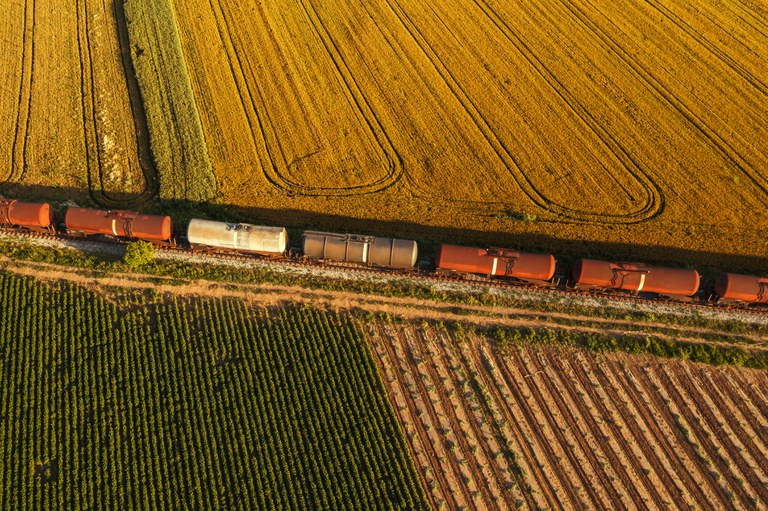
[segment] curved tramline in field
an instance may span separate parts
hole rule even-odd
[[[231,70],[241,109],[247,123],[251,148],[258,156],[262,170],[269,182],[291,194],[312,195],[343,195],[369,193],[386,189],[399,180],[402,172],[402,163],[338,48],[329,38],[325,27],[311,7],[299,2],[288,9],[268,3],[212,3],[210,9]],[[311,27],[308,40],[301,45],[286,35]],[[238,22],[248,15],[254,25],[242,26]],[[257,53],[247,49],[254,46],[260,48]]]
[[[3,140],[8,141],[0,147],[1,161],[5,167],[2,175],[5,182],[1,188],[7,188],[8,184],[18,182],[24,174],[23,157],[25,149],[30,103],[32,52],[32,37],[25,37],[34,22],[34,9],[30,7],[30,2],[7,2],[0,6],[0,19],[7,24],[1,32],[5,35],[3,39],[2,54],[5,84],[9,90],[14,90],[16,94],[0,94],[0,115],[3,121],[0,125]]]
[[[599,221],[603,223],[635,223],[654,217],[664,209],[664,199],[658,184],[646,169],[640,168],[636,160],[563,85],[525,41],[522,35],[513,30],[483,2],[475,2],[476,12],[464,5],[424,4],[422,13],[418,2],[403,5],[394,0],[387,0],[388,4],[419,48],[428,58],[494,150],[513,179],[532,203],[559,218],[582,221]],[[526,66],[517,69],[516,82],[526,84],[525,88],[510,87],[510,77],[506,81],[507,88],[492,87],[499,76],[514,68],[509,60],[491,60],[476,49],[482,46],[506,47],[498,55],[516,54],[524,60]],[[526,106],[524,95],[530,94],[529,87],[541,92],[540,98],[552,97],[552,104],[539,103],[533,109]],[[537,127],[529,133],[508,129],[508,124],[521,125],[531,123]],[[458,15],[477,20],[476,24],[466,25],[468,34],[459,33],[466,26],[455,22]],[[585,182],[571,168],[590,167],[593,171]],[[496,118],[497,110],[516,119]],[[456,44],[461,41],[472,41],[465,49]],[[509,96],[516,91],[524,92],[521,97]],[[568,137],[568,142],[556,142],[562,136]],[[444,29],[448,26],[456,27],[450,33]],[[581,159],[592,159],[591,163],[581,163]],[[425,20],[418,25],[413,19]],[[477,32],[481,25],[485,30]]]
[[[764,197],[768,194],[768,177],[762,169],[768,164],[764,151],[757,150],[753,141],[765,135],[765,127],[761,124],[764,92],[754,86],[739,66],[733,66],[705,46],[688,43],[689,39],[698,39],[698,33],[689,30],[681,37],[651,21],[656,18],[647,12],[652,9],[658,17],[658,5],[647,1],[640,5],[613,2],[564,0],[561,7],[554,8],[557,17],[565,15],[582,25],[589,33],[612,53],[643,87],[654,95],[659,103],[675,117],[666,121],[681,124],[689,138],[707,146],[727,168],[739,174]],[[668,73],[659,73],[657,67],[661,63],[668,68],[678,69],[674,76]],[[648,40],[658,52],[637,51]],[[712,62],[714,56],[720,62]],[[704,76],[713,78],[704,81]],[[759,98],[753,93],[757,89]]]
[[[115,26],[115,14],[108,5],[90,0],[70,0],[66,2],[53,2],[49,0],[27,0],[20,2],[6,2],[1,18],[9,23],[0,58],[6,74],[8,90],[17,91],[0,99],[0,117],[7,142],[0,153],[0,162],[5,169],[2,190],[9,189],[15,182],[27,186],[61,187],[87,190],[96,201],[121,205],[128,195],[141,197],[147,192],[147,172],[141,168],[137,156],[137,139],[132,119],[125,76],[119,56],[121,49]]]
[[[393,228],[417,229],[416,225],[473,232],[465,235],[499,245],[507,232],[542,245],[574,246],[573,241],[605,244],[607,250],[652,242],[656,255],[694,251],[706,260],[724,260],[737,254],[763,259],[765,249],[768,123],[762,114],[768,77],[762,65],[768,53],[761,5],[737,0],[718,3],[659,0],[638,3],[597,0],[536,1],[508,4],[484,0],[436,3],[423,0],[376,0],[360,3],[306,0],[287,7],[272,1],[194,0],[174,2],[185,56],[223,201],[243,207],[256,205],[274,222],[288,208],[298,223],[321,213],[339,226],[365,220],[390,221]]]
[[[491,344],[487,338],[470,333],[452,333],[437,324],[407,322],[396,325],[369,324],[367,331],[386,384],[409,439],[419,469],[436,507],[475,509],[549,508],[596,509],[670,508],[675,509],[755,509],[768,505],[768,445],[763,434],[768,428],[764,396],[768,383],[762,372],[735,368],[715,368],[682,361],[659,361],[642,356],[593,354],[561,348]]]

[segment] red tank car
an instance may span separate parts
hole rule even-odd
[[[647,292],[667,296],[693,296],[698,290],[700,283],[700,276],[696,270],[681,269],[653,266],[641,263],[615,262],[609,262],[585,259],[580,259],[573,267],[572,274],[575,284],[579,286],[612,289],[619,289],[636,292]]]
[[[754,276],[730,273],[722,273],[715,282],[714,290],[716,295],[721,299],[753,303],[768,303],[768,278],[763,278]]]
[[[68,208],[65,218],[65,224],[68,231],[86,234],[95,234],[110,235],[152,241],[169,241],[172,233],[172,219],[168,216],[162,216],[146,215],[136,212],[120,210],[112,210],[108,211],[79,208]]]
[[[37,230],[50,229],[53,223],[53,210],[49,203],[28,203],[10,199],[0,199],[0,225],[9,225]]]
[[[438,247],[435,257],[437,271],[448,272],[469,273],[492,276],[502,276],[515,278],[528,281],[548,281],[554,276],[556,260],[552,255],[528,253],[500,248],[492,248],[486,249],[442,244]]]

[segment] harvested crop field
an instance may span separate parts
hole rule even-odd
[[[476,335],[457,336],[438,326],[406,324],[371,324],[367,330],[388,391],[402,423],[434,508],[439,509],[508,509],[526,506],[530,509],[762,509],[768,506],[768,378],[763,371],[727,368],[633,355],[599,355],[565,348],[511,346],[502,350]]]
[[[149,156],[148,147],[142,147],[131,109],[142,108],[130,96],[124,66],[131,66],[128,54],[123,55],[117,21],[120,2],[101,0],[9,0],[0,4],[0,66],[3,70],[0,80],[0,164],[2,168],[0,192],[13,196],[13,183],[20,183],[29,187],[47,187],[37,195],[45,199],[72,198],[72,192],[56,198],[50,187],[60,187],[91,192],[95,199],[108,204],[123,197],[121,193],[140,195],[146,193]]]
[[[768,92],[768,25],[764,22],[768,8],[763,2],[655,0],[646,1],[566,0],[533,2],[388,0],[360,2],[194,0],[174,3],[185,53],[217,182],[225,202],[258,209],[252,213],[258,220],[303,225],[324,212],[326,226],[341,228],[361,225],[348,219],[386,220],[380,229],[418,235],[420,225],[464,229],[459,238],[572,250],[567,241],[577,239],[628,245],[653,245],[698,251],[700,261],[717,262],[720,253],[763,256],[768,246],[762,233],[768,225],[768,118],[764,115]],[[647,249],[640,255],[665,257],[660,248]]]

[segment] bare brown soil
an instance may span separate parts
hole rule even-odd
[[[580,351],[540,347],[516,347],[502,354],[484,338],[472,336],[459,340],[440,328],[413,324],[369,324],[366,329],[392,401],[406,431],[420,471],[435,507],[455,509],[714,509],[765,509],[768,504],[768,433],[767,380],[764,372],[732,368],[719,368],[680,361],[662,361],[646,356],[614,355],[600,356]]]

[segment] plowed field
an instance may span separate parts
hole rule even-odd
[[[413,223],[485,231],[463,235],[511,244],[505,233],[527,234],[529,242],[566,246],[565,239],[583,239],[643,245],[653,243],[714,253],[762,255],[768,247],[763,236],[768,190],[768,65],[768,27],[764,2],[655,0],[644,1],[562,0],[551,2],[380,0],[361,2],[192,0],[175,3],[181,36],[217,180],[226,202],[265,209],[259,219],[298,223],[316,213],[398,222],[388,229],[419,234]],[[277,210],[287,208],[299,211],[298,218]],[[514,220],[526,214],[537,222]],[[344,218],[327,221],[343,227]]]
[[[118,2],[103,0],[11,0],[0,3],[0,93],[0,192],[9,194],[13,183],[49,187],[68,187],[91,191],[97,199],[107,203],[121,192],[141,194],[147,186],[140,161],[149,162],[148,147],[140,147],[135,126],[129,93],[117,25]],[[53,199],[50,191],[40,196]]]
[[[472,336],[460,341],[439,327],[375,324],[367,328],[388,391],[405,430],[421,474],[435,509],[509,509],[523,506],[532,509],[764,509],[768,504],[768,377],[761,371],[715,367],[679,361],[661,361],[645,356],[603,355],[541,347],[516,347],[502,354],[485,339]]]

